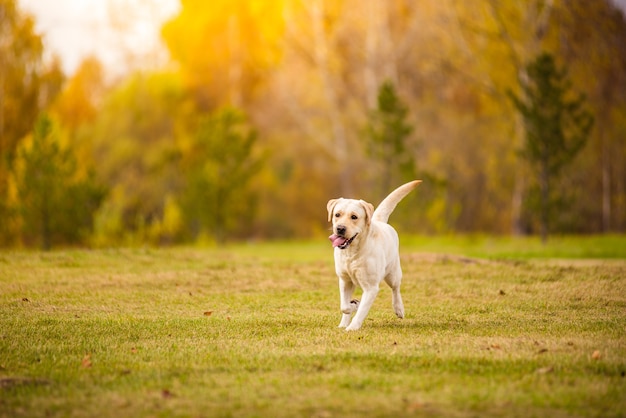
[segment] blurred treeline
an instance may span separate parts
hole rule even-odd
[[[405,230],[418,233],[464,232],[509,233],[538,233],[532,198],[538,180],[520,153],[525,140],[525,125],[511,97],[520,94],[528,64],[543,52],[550,53],[571,82],[572,91],[584,94],[595,123],[583,149],[552,183],[555,205],[550,225],[551,232],[568,233],[624,232],[626,228],[626,20],[610,0],[393,0],[246,0],[182,0],[181,12],[162,27],[162,36],[172,61],[162,69],[139,70],[113,81],[96,58],[86,59],[74,74],[63,75],[58,61],[47,58],[31,18],[20,11],[16,0],[0,0],[0,239],[5,246],[173,244],[184,242],[319,236],[327,230],[325,203],[334,197],[359,197],[376,204],[394,187],[415,177],[425,181],[399,208],[391,222]],[[396,135],[391,139],[377,133],[385,122]]]

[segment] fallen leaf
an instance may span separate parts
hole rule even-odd
[[[205,311],[204,314],[204,316],[211,316],[213,312],[214,311]]]
[[[543,348],[541,349],[536,353],[539,354],[543,354],[549,351],[547,348]]]
[[[424,404],[420,402],[413,402],[413,403],[408,405],[406,409],[407,409],[407,412],[411,413],[421,410],[419,409],[424,409]]]
[[[174,396],[171,392],[171,391],[167,389],[163,389],[161,393],[162,397],[168,399],[166,398],[170,398]]]
[[[403,399],[404,404],[408,413],[413,414],[420,410],[425,408],[426,406],[427,405],[423,402],[417,401],[410,401],[407,399]]]
[[[131,348],[131,353],[135,354],[135,352],[136,354],[138,350],[134,347]]]
[[[501,346],[499,344],[493,343],[495,344],[491,344],[491,348],[497,349],[501,349]]]
[[[601,358],[601,352],[599,350],[595,350],[592,354],[591,358],[595,360],[597,360]]]
[[[550,373],[554,371],[554,368],[551,366],[547,366],[549,367],[544,367],[536,370],[536,373],[541,374],[545,374]]]
[[[90,354],[86,354],[83,358],[81,364],[82,367],[84,368],[88,368],[92,367],[91,356]]]

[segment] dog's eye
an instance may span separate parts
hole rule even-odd
[[[335,212],[335,217],[340,217],[341,215],[338,211],[336,214]]]
[[[356,215],[352,215],[351,218],[353,220],[357,220],[358,218],[358,216]]]

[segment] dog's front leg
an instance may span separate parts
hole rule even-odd
[[[350,323],[350,319],[353,313],[358,309],[359,302],[351,299],[355,289],[355,284],[348,280],[345,280],[340,277],[339,279],[340,301],[340,306],[342,314],[342,318],[339,327],[342,328],[346,328]]]
[[[366,318],[379,290],[379,286],[373,286],[363,290],[362,299],[359,305],[356,313],[350,324],[346,327],[346,331],[351,331],[360,329],[365,319]]]

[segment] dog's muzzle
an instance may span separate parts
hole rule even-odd
[[[345,249],[351,244],[358,234],[357,232],[353,237],[349,238],[335,234],[329,236],[329,239],[332,243],[333,247],[335,247],[341,249]]]

